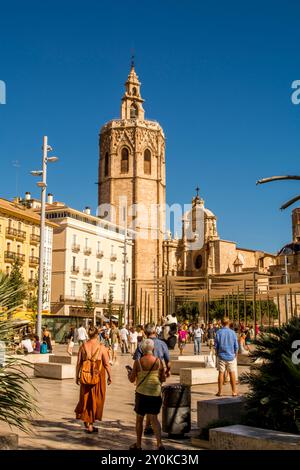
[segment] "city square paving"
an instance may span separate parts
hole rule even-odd
[[[37,390],[36,395],[40,413],[32,424],[32,433],[28,435],[17,430],[12,431],[19,433],[19,448],[28,450],[41,449],[49,450],[54,449],[83,450],[121,450],[128,449],[129,445],[135,442],[135,414],[133,410],[135,390],[134,385],[128,382],[125,365],[133,363],[130,355],[123,355],[119,354],[117,362],[112,368],[113,383],[107,389],[106,401],[104,410],[103,421],[95,423],[99,430],[97,434],[88,435],[84,431],[82,423],[75,419],[74,410],[78,399],[79,389],[74,380],[67,379],[62,381],[37,378],[33,378],[33,384]],[[197,434],[197,401],[214,398],[217,390],[217,384],[192,386],[192,431],[185,439],[169,439],[163,433],[165,448],[170,449],[195,449],[191,444],[190,436]],[[155,440],[152,436],[143,438],[143,449],[155,449]],[[66,345],[55,345],[55,354],[66,354]],[[172,375],[167,381],[168,384],[179,382],[179,376]],[[228,383],[224,388],[224,396],[231,396],[231,388]],[[0,432],[12,432],[5,424],[0,423]],[[185,355],[194,354],[190,343],[185,350]],[[239,385],[239,393],[243,394],[246,390],[246,386]],[[239,373],[248,369],[239,367]],[[178,355],[177,347],[172,356]],[[204,346],[203,353],[207,353],[208,349]]]

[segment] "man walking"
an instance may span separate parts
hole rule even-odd
[[[88,336],[85,328],[81,322],[80,326],[77,331],[77,335],[79,346],[81,346],[88,338]]]
[[[222,328],[216,332],[215,343],[215,347],[217,358],[217,367],[219,372],[218,381],[218,392],[216,395],[222,397],[222,390],[224,382],[224,374],[226,370],[228,370],[232,389],[232,396],[237,396],[236,383],[237,358],[238,348],[238,344],[237,337],[234,331],[228,327],[230,323],[229,319],[225,317],[222,322]]]
[[[128,353],[128,340],[129,332],[125,325],[123,325],[120,331],[121,348],[122,354]]]
[[[202,329],[199,325],[200,324],[196,324],[196,325],[193,332],[194,340],[194,355],[200,355],[201,353],[201,349],[202,337],[204,334],[203,330]]]

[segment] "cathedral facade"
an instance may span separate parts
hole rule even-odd
[[[125,92],[121,101],[121,107],[120,118],[109,121],[100,129],[99,150],[99,156],[98,201],[100,217],[107,217],[120,226],[125,226],[131,230],[134,237],[131,300],[132,305],[140,305],[144,300],[142,288],[143,283],[150,279],[158,279],[162,274],[162,252],[165,229],[166,178],[165,161],[165,137],[162,129],[158,122],[145,119],[145,115],[141,93],[141,85],[132,63],[131,69],[125,84]],[[149,291],[147,295],[147,309],[153,314],[153,319],[159,318],[161,310],[159,295]]]

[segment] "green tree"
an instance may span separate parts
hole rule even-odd
[[[16,320],[12,319],[15,311],[15,307],[10,307],[16,303],[16,294],[18,294],[10,281],[10,278],[2,273],[0,273],[0,420],[11,426],[15,426],[21,430],[28,432],[33,416],[37,411],[35,399],[33,397],[33,387],[31,381],[26,371],[26,367],[31,367],[27,362],[12,356],[14,349],[14,333],[16,329],[20,328],[20,323]],[[22,285],[19,290],[22,292]],[[7,319],[7,313],[9,318]]]
[[[278,327],[272,327],[266,332],[259,335],[255,342],[256,349],[251,353],[253,360],[262,359],[262,364],[253,364],[251,371],[241,376],[241,382],[249,386],[249,392],[246,396],[247,402],[247,424],[285,432],[300,433],[300,372],[299,355],[296,350],[300,337],[300,319],[294,317],[285,325]]]
[[[84,301],[85,310],[88,315],[88,316],[92,316],[94,312],[95,306],[93,299],[92,284],[93,283],[88,283],[85,292],[85,303]]]
[[[108,299],[108,314],[110,321],[113,314],[113,302],[114,298],[113,293],[113,288],[111,287],[109,288]]]
[[[8,309],[15,309],[23,305],[23,303],[27,296],[27,286],[24,280],[21,267],[21,263],[19,259],[20,258],[16,258],[12,266],[11,272],[9,276],[9,285],[11,289],[11,294],[9,298]]]
[[[181,322],[187,320],[191,322],[196,322],[199,315],[199,310],[198,303],[196,302],[184,302],[180,304],[177,307],[176,315],[179,322]]]

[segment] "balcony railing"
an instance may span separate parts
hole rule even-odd
[[[117,277],[118,276],[114,273],[111,273],[110,275],[110,279],[111,281],[115,281]]]
[[[21,262],[23,263],[25,260],[25,255],[23,254],[10,251],[5,251],[4,255],[5,261],[9,262],[13,262],[17,259]]]
[[[85,247],[84,250],[84,254],[88,256],[91,254],[92,250],[90,247]]]
[[[17,238],[23,240],[27,239],[26,238],[26,232],[21,230],[17,230],[17,229],[11,227],[7,227],[6,230],[6,236],[10,238]]]
[[[103,250],[99,250],[98,252],[97,250],[96,257],[98,258],[102,258],[104,255]]]
[[[83,272],[83,276],[90,276],[91,274],[91,270],[89,269],[84,269]]]
[[[30,236],[30,240],[31,244],[38,244],[40,241],[40,235],[35,234],[31,234]]]
[[[34,265],[38,265],[39,263],[39,258],[35,256],[30,256],[29,259],[29,264]]]
[[[116,261],[117,260],[117,256],[114,252],[114,254],[111,254],[110,259],[112,261]]]
[[[80,245],[76,244],[73,244],[72,247],[72,251],[78,253],[80,250]]]
[[[99,271],[97,272],[96,273],[96,277],[97,279],[101,279],[103,276],[103,271]]]
[[[79,267],[77,266],[72,266],[71,269],[71,273],[74,274],[78,274],[79,272]]]

